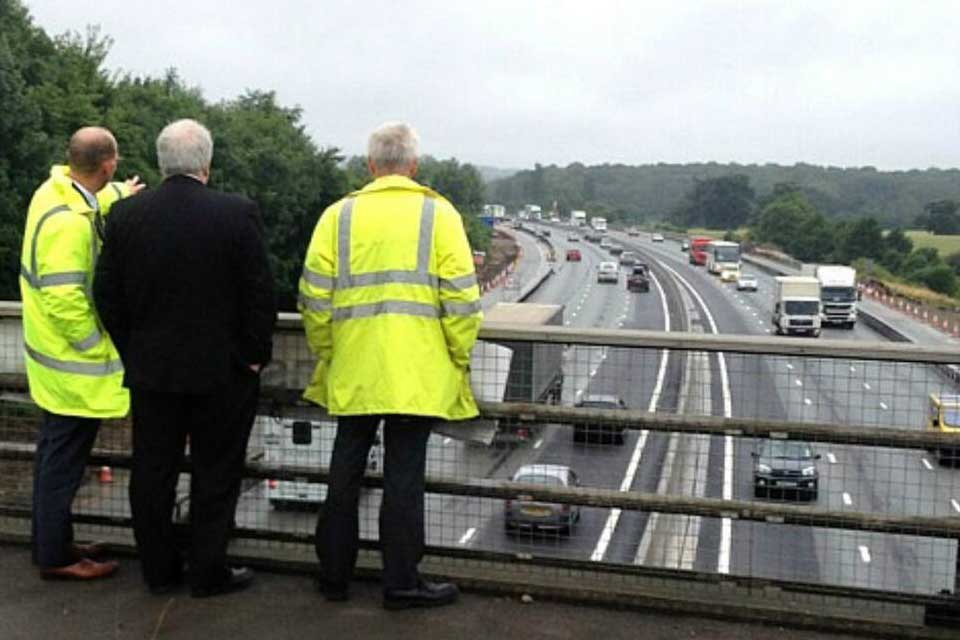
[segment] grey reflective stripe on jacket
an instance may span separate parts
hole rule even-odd
[[[432,197],[425,195],[422,203],[417,242],[417,260],[415,270],[390,270],[353,274],[350,269],[352,220],[355,197],[347,198],[343,203],[338,220],[337,243],[337,272],[334,278],[304,268],[302,277],[307,284],[332,291],[344,291],[362,287],[396,284],[427,286],[433,289],[441,288],[450,291],[463,291],[478,283],[473,273],[450,279],[444,279],[430,273],[429,268],[433,242],[436,200]],[[371,317],[384,314],[405,315],[438,319],[444,315],[470,315],[480,310],[480,303],[444,303],[442,307],[420,302],[389,300],[333,308],[330,300],[301,294],[299,301],[302,308],[316,312],[332,311],[332,321],[339,321]]]
[[[32,274],[27,267],[21,264],[21,270],[20,274],[33,289],[38,289],[51,286],[55,286],[71,284],[82,285],[86,284],[87,278],[87,273],[79,271],[69,272],[52,273],[37,277]]]
[[[102,335],[100,331],[95,328],[92,333],[85,338],[75,343],[71,343],[71,346],[78,351],[86,351],[97,345],[102,339]]]
[[[106,376],[123,370],[122,362],[118,359],[111,360],[104,362],[79,362],[60,360],[43,354],[25,344],[26,354],[34,361],[48,368],[67,373],[94,376]]]
[[[81,271],[63,272],[47,274],[40,276],[37,261],[37,246],[43,225],[54,215],[71,211],[68,205],[59,205],[42,214],[36,225],[31,240],[30,268],[21,263],[21,275],[33,289],[38,289],[50,286],[73,284],[84,285],[88,300],[92,300],[91,278],[89,273]],[[93,221],[88,219],[91,229],[91,265],[95,266],[99,252]]]

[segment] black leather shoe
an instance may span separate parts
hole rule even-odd
[[[433,583],[420,579],[416,588],[407,590],[398,590],[388,591],[384,593],[383,605],[385,609],[394,610],[421,607],[434,607],[450,604],[458,600],[459,590],[455,584],[442,582]]]
[[[253,581],[255,574],[251,569],[245,567],[227,568],[228,573],[226,579],[219,584],[207,586],[194,586],[191,590],[191,596],[195,598],[205,598],[229,593],[241,590],[247,588]]]

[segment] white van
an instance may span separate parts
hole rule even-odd
[[[271,466],[303,467],[312,470],[329,467],[336,433],[336,419],[310,420],[257,416],[257,422],[263,434],[264,463]],[[326,498],[327,485],[304,480],[282,480],[270,479],[265,481],[267,499],[275,509],[303,505],[317,505]],[[367,471],[381,471],[383,455],[380,432],[369,452]]]

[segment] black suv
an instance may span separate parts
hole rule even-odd
[[[624,427],[616,425],[574,424],[573,442],[597,442],[603,444],[614,444],[622,445],[625,441]],[[627,406],[619,396],[607,394],[583,395],[581,400],[576,403],[574,407],[601,409],[626,410]]]
[[[815,453],[809,444],[795,441],[777,440],[765,440],[760,443],[756,451],[752,452],[754,460],[754,485],[756,497],[767,497],[773,491],[794,494],[799,498],[817,500],[819,476],[816,462],[821,456]]]

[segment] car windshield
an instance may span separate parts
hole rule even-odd
[[[754,275],[748,274],[742,274],[740,277],[741,280],[748,281],[752,281],[756,279]]]
[[[950,426],[956,427],[960,427],[960,409],[943,409],[943,418],[945,423]]]
[[[560,478],[554,475],[531,473],[517,476],[515,479],[516,482],[541,485],[562,486],[564,484]]]
[[[785,313],[789,315],[815,315],[819,313],[819,303],[815,301],[786,301],[784,307]]]
[[[740,260],[740,256],[739,247],[716,247],[714,250],[715,259],[719,262],[736,262]]]
[[[855,289],[851,287],[823,287],[821,291],[821,298],[825,301],[848,302],[855,301],[856,297]]]
[[[768,442],[761,447],[761,455],[768,457],[779,459],[809,459],[813,457],[813,453],[809,445],[800,442],[786,441],[775,441]]]

